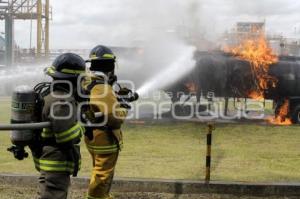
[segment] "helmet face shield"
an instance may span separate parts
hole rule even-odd
[[[91,65],[90,70],[93,71],[99,71],[105,73],[111,72],[115,70],[115,60],[111,59],[94,59],[96,60],[91,60]]]

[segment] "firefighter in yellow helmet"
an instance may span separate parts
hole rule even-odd
[[[113,89],[112,86],[116,79],[114,72],[116,57],[110,49],[104,46],[99,45],[92,50],[88,62],[91,62],[90,71],[91,71],[91,75],[85,82],[83,87],[86,93],[90,94],[90,110],[94,113],[101,113],[104,115],[99,119],[95,119],[94,124],[104,123],[99,126],[97,125],[87,129],[85,140],[87,148],[91,155],[92,159],[93,168],[88,191],[87,199],[111,199],[110,190],[120,149],[122,148],[122,137],[121,126],[127,114],[127,110],[121,106]]]

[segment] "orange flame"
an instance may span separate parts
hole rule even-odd
[[[253,91],[249,93],[248,96],[249,98],[257,100],[263,100],[264,99],[263,94],[262,92],[254,91]]]
[[[282,125],[292,125],[292,123],[291,119],[287,116],[289,112],[289,100],[286,99],[282,106],[279,109],[277,116],[274,118],[268,118],[268,120],[271,124]]]
[[[188,91],[192,93],[197,92],[198,88],[198,87],[195,83],[191,82],[187,82],[189,83],[185,83],[185,85],[188,90]]]
[[[263,92],[267,89],[271,87],[276,87],[277,82],[276,78],[269,75],[268,73],[270,65],[278,62],[278,57],[272,53],[272,49],[269,47],[265,37],[263,35],[258,38],[245,40],[242,44],[229,50],[229,52],[241,59],[250,62],[252,74],[255,80],[255,86],[256,88],[248,93],[248,98],[259,99],[263,99],[264,97]],[[228,51],[228,47],[226,50]]]
[[[242,44],[237,47],[231,48],[226,47],[225,51],[231,53],[241,59],[249,62],[251,67],[251,71],[253,76],[255,80],[255,86],[254,90],[250,90],[248,93],[248,97],[254,99],[260,100],[264,99],[264,91],[271,88],[275,88],[277,84],[278,80],[276,78],[269,75],[269,69],[271,65],[278,62],[278,57],[273,53],[271,48],[269,47],[265,36],[262,35],[258,38],[245,40]],[[288,118],[289,108],[289,100],[285,100],[279,109],[277,114],[275,118],[270,118],[266,119],[272,124],[281,125],[289,125],[293,124],[290,118]]]

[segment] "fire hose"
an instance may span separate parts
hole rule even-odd
[[[7,149],[9,152],[13,153],[14,157],[19,160],[23,160],[23,159],[28,157],[28,153],[25,151],[24,147],[28,145],[24,143],[21,143],[20,139],[14,139],[17,138],[13,136],[20,136],[20,138],[23,131],[28,137],[28,131],[30,131],[30,133],[34,134],[35,131],[33,130],[37,130],[45,128],[49,128],[51,125],[51,123],[49,122],[40,122],[38,123],[20,123],[4,124],[0,124],[0,131],[5,131],[9,130],[13,131],[12,134],[11,141],[12,141],[14,145]],[[29,140],[24,140],[27,141]]]
[[[13,93],[12,99],[11,114],[11,124],[0,124],[0,131],[5,131],[12,130],[10,138],[13,145],[12,147],[8,148],[8,151],[12,152],[17,159],[21,160],[29,156],[24,149],[26,146],[30,146],[35,139],[37,132],[41,132],[35,130],[40,130],[51,127],[51,122],[39,122],[37,114],[40,110],[38,93],[34,90],[26,86],[22,86],[15,89]],[[129,103],[138,100],[138,94],[133,92],[129,89],[123,88],[119,85],[119,90],[117,98],[121,105],[121,107],[128,109],[132,108]],[[84,112],[82,115],[82,119],[89,125],[93,124],[92,120],[97,121],[104,117],[104,114],[101,112],[92,113]]]
[[[51,123],[49,122],[41,122],[37,123],[31,123],[15,124],[0,124],[0,131],[13,130],[36,130],[45,128],[49,128],[51,125]]]

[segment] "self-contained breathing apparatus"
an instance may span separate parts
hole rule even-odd
[[[38,133],[44,128],[50,127],[51,123],[49,122],[41,122],[41,113],[43,105],[43,97],[50,92],[50,83],[40,83],[33,89],[27,86],[23,86],[17,87],[14,91],[12,96],[11,113],[11,125],[0,125],[0,130],[12,130],[10,138],[13,145],[9,148],[7,150],[12,153],[16,159],[21,160],[28,157],[28,153],[23,149],[27,146],[34,145],[38,138]]]
[[[25,147],[34,145],[38,142],[40,142],[39,138],[40,138],[39,134],[43,128],[49,128],[52,124],[49,122],[41,122],[41,114],[44,104],[43,98],[50,93],[50,82],[44,82],[37,85],[33,89],[27,86],[23,86],[17,87],[14,91],[12,96],[11,113],[11,124],[5,125],[0,125],[0,131],[7,130],[12,130],[10,138],[13,145],[9,148],[7,150],[12,153],[16,159],[21,160],[28,157],[28,153],[25,151]],[[117,99],[120,103],[121,107],[128,109],[132,109],[130,103],[135,102],[139,98],[138,94],[129,89],[118,84],[116,76],[114,76],[110,83],[115,85],[119,88],[116,92]],[[82,116],[83,120],[88,124],[94,123],[100,120],[104,115],[100,112],[94,113],[87,108],[87,109],[83,111]]]
[[[112,75],[108,78],[104,73],[100,72],[95,72],[95,71],[91,73],[94,78],[87,87],[86,94],[88,94],[89,95],[91,90],[95,85],[100,84],[108,84],[112,86],[116,95],[116,97],[121,107],[126,109],[129,110],[132,108],[131,105],[132,102],[137,101],[139,97],[138,93],[135,92],[128,88],[124,87],[121,86],[117,81],[117,77],[116,75]],[[85,130],[86,128],[85,134],[91,141],[93,138],[93,134],[92,132],[94,127],[107,131],[111,131],[110,127],[103,125],[105,126],[99,126],[98,124],[103,122],[105,116],[100,112],[93,112],[91,109],[92,104],[87,104],[87,106],[82,107],[82,120],[86,125]]]

